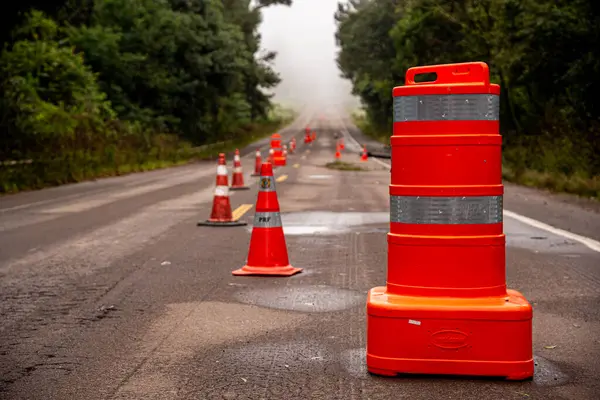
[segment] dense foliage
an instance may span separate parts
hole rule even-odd
[[[257,30],[261,20],[261,8],[275,4],[290,5],[291,0],[22,0],[3,11],[0,32],[4,45],[0,59],[0,160],[32,160],[32,164],[10,167],[0,166],[0,191],[74,180],[109,173],[123,165],[137,165],[157,161],[178,161],[188,156],[187,143],[198,145],[241,137],[271,123],[272,107],[270,97],[263,90],[279,84],[279,76],[270,68],[275,53],[259,54],[260,38]]]
[[[531,170],[597,180],[600,173],[600,103],[597,99],[600,89],[600,4],[595,0],[350,0],[339,5],[336,19],[338,23],[337,38],[341,50],[338,56],[338,63],[345,77],[352,82],[355,94],[362,99],[369,125],[374,131],[390,132],[392,109],[391,88],[404,84],[404,73],[411,66],[470,61],[486,61],[490,67],[493,81],[502,86],[501,124],[505,142],[505,164],[518,176]]]

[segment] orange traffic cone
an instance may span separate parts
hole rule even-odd
[[[339,141],[340,145],[340,150],[344,150],[345,148],[344,142],[344,138],[342,136]]]
[[[246,266],[232,272],[233,275],[258,275],[289,276],[302,271],[302,268],[295,268],[290,265],[288,256],[286,243],[282,225],[279,205],[276,190],[272,167],[271,163],[264,163],[261,168],[261,175],[253,227]]]
[[[296,141],[295,137],[293,138],[292,139],[292,144],[291,144],[293,152],[295,152],[296,146]]]
[[[218,161],[216,181],[216,186],[214,192],[212,211],[209,219],[205,221],[201,221],[196,224],[199,226],[236,226],[247,225],[247,222],[238,220],[233,220],[231,207],[229,198],[228,175],[224,153],[220,153]]]
[[[361,162],[365,162],[368,161],[368,155],[366,145],[363,145],[363,150],[362,155],[360,160]]]
[[[286,149],[288,149],[287,145],[283,145],[283,149],[282,154],[285,160],[286,159],[287,161],[288,150]]]
[[[232,178],[232,184],[230,188],[232,190],[247,190],[250,188],[244,185],[244,181],[243,172],[241,164],[240,154],[238,149],[236,148],[234,158],[234,168]]]
[[[308,127],[305,133],[304,142],[305,143],[309,143],[311,142],[311,138],[310,133]]]
[[[260,176],[260,170],[262,162],[261,158],[261,154],[260,149],[258,149],[256,150],[255,161],[255,169],[251,176]]]
[[[289,143],[289,154],[294,154],[293,142],[291,140]]]
[[[341,155],[339,142],[336,146],[336,148],[335,159],[337,160],[341,159]]]
[[[315,141],[316,139],[316,131],[313,130],[312,134],[311,141]]]

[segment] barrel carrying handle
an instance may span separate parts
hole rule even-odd
[[[405,80],[405,85],[440,84],[473,83],[481,83],[489,86],[489,69],[487,64],[483,62],[471,62],[467,63],[448,64],[416,67],[409,68],[406,73]],[[419,75],[436,73],[436,79],[423,82],[416,82],[415,77]]]

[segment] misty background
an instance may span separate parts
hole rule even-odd
[[[280,74],[282,82],[271,91],[275,96],[275,101],[285,105],[296,106],[323,107],[337,105],[349,110],[355,109],[360,106],[359,100],[351,94],[352,87],[350,82],[342,78],[335,60],[338,49],[335,42],[336,27],[334,14],[337,9],[338,0],[295,0],[291,7],[276,6],[263,9],[263,21],[259,28],[262,38],[262,48],[278,52],[273,68]]]

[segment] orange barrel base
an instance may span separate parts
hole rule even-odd
[[[507,296],[471,298],[401,296],[386,293],[386,287],[375,287],[369,291],[367,302],[367,369],[373,374],[392,376],[399,374],[423,374],[501,377],[511,380],[524,380],[532,377],[534,372],[532,348],[532,308],[523,295],[513,290],[507,290]]]
[[[286,166],[287,164],[287,159],[284,157],[274,157],[274,165],[277,166]]]

